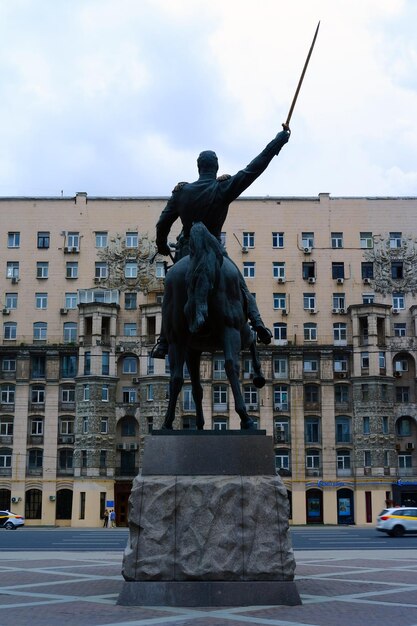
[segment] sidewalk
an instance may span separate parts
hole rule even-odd
[[[187,609],[163,607],[123,607],[115,605],[122,584],[121,569],[122,554],[106,552],[56,552],[22,553],[4,552],[0,553],[0,626],[214,626],[249,626],[253,625],[280,626],[379,626],[383,624],[409,626],[417,626],[417,551],[360,551],[296,551],[297,585],[304,605],[296,607],[247,607],[228,609]]]

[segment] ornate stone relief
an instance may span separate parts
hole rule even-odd
[[[150,291],[163,291],[164,286],[163,278],[156,278],[156,265],[150,262],[156,249],[154,240],[151,240],[147,234],[141,235],[139,246],[136,248],[126,247],[124,236],[118,234],[110,240],[109,246],[98,251],[97,254],[100,261],[107,263],[108,269],[108,277],[100,280],[100,285],[110,289],[118,289],[122,291],[139,291],[146,294]],[[133,278],[127,277],[125,275],[126,262],[137,262],[137,276]]]
[[[399,248],[391,248],[389,236],[374,240],[374,248],[367,250],[364,254],[366,261],[373,262],[374,270],[374,276],[372,283],[375,291],[381,293],[385,296],[394,292],[412,293],[414,296],[417,292],[417,239],[410,236],[402,236],[402,246]],[[393,278],[391,268],[393,262],[402,262],[403,266],[402,271],[402,277],[398,278]]]

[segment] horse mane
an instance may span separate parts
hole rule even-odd
[[[185,316],[191,333],[197,333],[206,323],[208,316],[208,297],[216,285],[218,274],[223,262],[223,250],[220,243],[208,230],[202,222],[195,222],[191,228],[189,241],[190,263],[186,278],[187,282],[187,301],[184,307]]]

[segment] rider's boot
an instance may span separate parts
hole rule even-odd
[[[165,359],[168,353],[168,343],[164,335],[162,334],[161,334],[155,345],[152,349],[151,354],[150,353],[151,358],[161,359]]]

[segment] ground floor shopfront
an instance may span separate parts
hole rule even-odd
[[[8,488],[0,487],[0,509],[9,509],[26,517],[26,525],[88,527],[98,527],[103,525],[104,511],[115,509],[117,526],[128,526],[128,502],[133,480],[117,480],[85,478],[80,477],[71,482],[56,484],[51,481],[45,484],[31,485],[20,484],[20,488]],[[391,481],[381,477],[381,480],[331,481],[320,480],[296,483],[284,480],[290,503],[290,523],[294,525],[307,525],[322,524],[326,525],[373,524],[381,510],[387,506],[417,505],[417,479]]]

